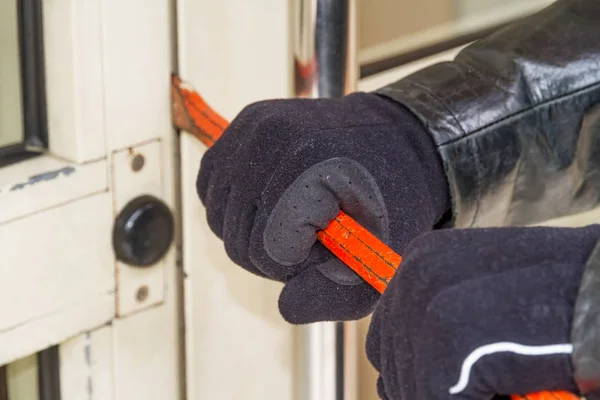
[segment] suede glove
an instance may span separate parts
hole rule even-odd
[[[425,234],[409,245],[400,269],[392,279],[374,312],[367,338],[367,355],[379,373],[378,392],[383,399],[405,400],[422,399],[433,400],[452,399],[487,400],[497,395],[524,394],[546,390],[565,390],[577,393],[570,358],[571,351],[570,336],[574,305],[585,264],[600,237],[600,224],[583,228],[549,228],[545,227],[473,229],[448,229]]]
[[[246,107],[232,122],[221,138],[203,157],[197,181],[199,197],[206,208],[208,222],[213,232],[223,239],[227,254],[234,262],[255,274],[285,283],[279,301],[281,315],[291,323],[357,319],[370,313],[379,297],[378,293],[316,241],[316,231],[325,228],[341,209],[401,254],[413,238],[431,229],[450,208],[448,189],[441,161],[430,137],[418,120],[399,104],[376,94],[356,93],[340,99],[295,99],[262,101]]]

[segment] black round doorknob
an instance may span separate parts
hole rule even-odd
[[[144,267],[152,265],[159,261],[167,252],[170,247],[174,237],[174,218],[168,207],[158,198],[148,195],[143,195],[132,200],[120,211],[113,228],[113,246],[117,259],[132,266]]]

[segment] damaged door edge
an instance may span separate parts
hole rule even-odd
[[[172,149],[173,155],[174,208],[173,213],[175,221],[175,238],[174,236],[176,274],[175,283],[177,310],[176,320],[177,320],[178,353],[179,399],[187,400],[188,386],[188,373],[186,352],[187,348],[186,337],[186,313],[184,288],[186,276],[183,263],[183,213],[182,184],[181,180],[182,172],[180,132],[173,126],[172,131],[174,144]],[[170,2],[171,31],[170,35],[172,52],[171,57],[172,73],[179,73],[179,59],[181,55],[179,49],[179,0]],[[170,77],[165,78],[170,84]],[[170,110],[174,109],[170,102]]]
[[[0,187],[0,226],[9,223],[72,203],[105,192],[109,190],[106,174],[107,161],[103,159],[96,162],[79,165],[73,164],[68,164],[49,169],[30,175],[23,179],[7,183]]]

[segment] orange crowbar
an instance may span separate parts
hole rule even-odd
[[[345,213],[341,210],[339,214],[324,230],[318,232],[317,237],[322,244],[373,287],[382,294],[400,265],[403,258]],[[228,125],[227,121],[209,106],[199,94],[181,80],[177,75],[173,74],[171,80],[172,112],[172,118],[175,129],[189,132],[208,147],[212,146],[219,138]],[[579,400],[579,397],[566,392],[541,392],[524,396],[518,395],[513,395],[511,400]]]
[[[317,233],[319,241],[373,287],[382,294],[403,259],[396,253],[350,217],[341,211],[327,228]],[[212,146],[219,138],[227,126],[226,120],[211,108],[200,95],[186,84],[177,75],[172,75],[172,117],[174,126],[178,129],[189,132],[208,147]]]

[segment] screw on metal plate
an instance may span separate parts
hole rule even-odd
[[[146,300],[148,296],[149,290],[147,286],[142,286],[137,290],[136,297],[137,301],[142,302]]]
[[[131,164],[131,168],[136,172],[141,170],[144,166],[145,160],[144,156],[141,154],[136,154],[132,160]]]

